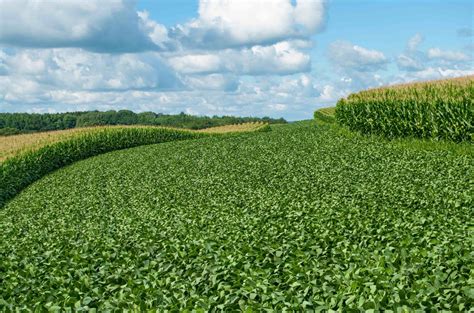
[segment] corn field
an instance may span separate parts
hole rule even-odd
[[[41,132],[8,136],[0,136],[0,164],[6,160],[24,153],[31,152],[52,144],[69,140],[87,134],[92,134],[103,131],[108,131],[126,129],[147,129],[153,131],[164,129],[175,131],[182,131],[183,129],[178,128],[137,125],[116,125],[112,126],[101,126],[77,128],[64,130]],[[251,122],[247,123],[229,125],[212,127],[198,130],[185,130],[191,132],[211,134],[228,134],[244,132],[252,132],[269,131],[270,127],[268,123],[258,122]]]
[[[323,108],[319,109],[314,112],[314,119],[320,121],[327,123],[334,123],[335,121],[335,107],[326,107],[328,108]]]
[[[247,132],[263,132],[271,130],[267,123],[244,123],[237,125],[230,125],[219,127],[213,127],[197,131],[172,128],[145,126],[118,126],[92,127],[50,132],[19,135],[0,138],[0,207],[24,188],[36,180],[53,171],[67,165],[102,153],[144,145],[173,141],[199,138],[216,135],[229,135]]]
[[[245,123],[243,124],[209,128],[200,131],[146,126],[114,126],[83,128],[70,130],[3,137],[0,141],[0,208],[10,199],[27,186],[38,179],[51,172],[74,162],[107,152],[144,145],[198,138],[216,135],[230,135],[248,132],[262,132],[271,130],[267,123]]]
[[[4,162],[0,164],[0,207],[24,188],[36,180],[53,171],[77,161],[93,156],[115,150],[123,149],[142,145],[196,138],[207,135],[185,130],[176,130],[163,128],[149,127],[131,128],[103,128],[96,131],[88,132],[83,133],[66,140],[46,145],[36,150],[26,151],[8,159]]]
[[[352,130],[368,134],[379,134],[390,138],[403,137],[427,138],[441,140],[449,140],[457,142],[474,140],[474,76],[462,77],[464,78],[401,85],[364,91],[350,95],[346,98],[339,101],[336,108],[336,118],[339,123],[348,127]]]

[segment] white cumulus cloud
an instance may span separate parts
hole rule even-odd
[[[460,69],[450,68],[436,67],[430,66],[418,71],[414,72],[404,73],[398,76],[392,83],[402,83],[416,81],[421,81],[450,78],[465,76],[474,75],[474,69]]]
[[[432,48],[428,50],[427,54],[428,58],[433,59],[439,59],[449,61],[466,61],[470,60],[470,57],[466,54],[462,52],[457,51],[443,50],[439,48]]]
[[[406,48],[404,52],[397,57],[396,61],[397,65],[400,70],[409,71],[419,71],[425,69],[426,58],[425,53],[419,50],[419,45],[424,41],[424,37],[421,33],[417,33],[408,40]]]
[[[353,70],[363,72],[369,72],[384,69],[388,61],[384,54],[380,51],[368,49],[351,43],[347,41],[336,41],[329,46],[328,55],[332,62],[338,67],[347,70]]]
[[[422,34],[418,33],[409,39],[409,40],[407,44],[407,50],[409,51],[413,51],[417,50],[419,46],[424,40],[424,38]]]
[[[243,75],[266,75],[270,74],[279,75],[287,75],[302,72],[308,72],[311,68],[311,61],[309,55],[294,48],[290,42],[280,42],[270,46],[255,46],[239,50],[233,49],[219,50],[221,51],[186,55],[173,57],[169,59],[170,65],[177,71],[181,73],[190,74],[221,73],[226,72]]]
[[[162,37],[164,30],[156,24],[151,23],[145,14],[138,14],[135,9],[135,0],[108,0],[94,1],[72,0],[51,1],[31,0],[0,0],[0,44],[19,47],[38,48],[78,47],[97,52],[131,52],[160,49],[161,40],[157,37]]]
[[[7,72],[3,77],[2,86],[0,93],[10,100],[20,98],[27,92],[32,90],[30,86],[40,86],[44,93],[55,90],[63,90],[76,91],[80,90],[95,91],[141,89],[166,90],[182,89],[182,83],[173,70],[168,67],[159,55],[153,52],[137,54],[116,54],[108,55],[88,52],[78,49],[70,48],[68,49],[49,49],[45,50],[31,49],[24,49],[15,53],[9,54],[4,53],[0,54],[0,59]],[[26,85],[24,92],[16,86]]]
[[[325,12],[325,0],[297,0],[294,6],[291,0],[254,0],[250,1],[232,0],[200,0],[199,7],[199,17],[183,25],[179,25],[172,30],[173,36],[185,45],[209,49],[219,49],[240,46],[265,45],[297,37],[308,37],[322,28],[324,24]]]
[[[397,64],[400,69],[408,71],[416,71],[424,69],[424,65],[422,61],[420,59],[413,55],[409,54],[402,54],[398,56],[397,60]]]
[[[240,80],[233,75],[213,74],[207,75],[193,75],[185,77],[184,80],[185,84],[190,88],[196,90],[205,90],[203,91],[213,90],[229,92],[233,92],[238,90],[240,84]]]

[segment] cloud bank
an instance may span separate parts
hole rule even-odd
[[[110,0],[92,1],[72,0],[52,1],[30,0],[0,0],[0,43],[8,46],[32,48],[64,48],[75,47],[97,52],[120,53],[162,49],[159,44],[161,40],[158,36],[163,35],[156,31],[159,26],[151,23],[144,14],[139,14],[135,9],[135,1],[127,0]]]
[[[167,27],[152,19],[147,11],[137,11],[135,0],[67,0],[55,1],[33,0],[0,0],[0,112],[15,111],[41,112],[58,111],[126,109],[172,113],[183,111],[194,114],[219,114],[284,116],[290,119],[309,118],[316,106],[333,105],[337,99],[360,89],[396,82],[457,76],[473,73],[472,54],[469,50],[459,51],[438,46],[425,47],[423,34],[417,33],[400,47],[400,53],[393,55],[374,46],[369,47],[345,40],[335,40],[326,47],[317,46],[318,35],[326,26],[327,4],[325,0],[200,0],[196,17],[178,25]],[[472,37],[472,31],[462,28],[452,32],[459,40]],[[315,61],[314,46],[327,52]]]
[[[225,0],[201,0],[199,7],[199,17],[183,25],[178,25],[171,30],[171,36],[186,46],[194,48],[217,49],[246,46],[261,45],[270,45],[280,41],[284,41],[293,38],[306,38],[316,33],[323,28],[325,19],[325,0],[297,0],[294,5],[291,0],[274,0],[270,1],[262,0],[247,1]]]
[[[331,61],[338,67],[344,70],[352,70],[360,72],[369,72],[384,69],[388,61],[385,55],[380,51],[369,49],[353,44],[347,41],[336,41],[329,46],[328,55]]]
[[[295,76],[311,71],[312,36],[324,28],[326,11],[325,0],[259,0],[249,1],[227,0],[200,0],[198,17],[185,23],[168,28],[151,18],[147,11],[137,11],[135,0],[109,0],[93,1],[73,0],[51,1],[29,0],[0,0],[0,111],[63,111],[68,110],[125,108],[170,112],[185,104],[187,111],[202,114],[226,114],[253,107],[253,112],[247,111],[249,115],[289,110],[295,106],[283,103],[291,101],[289,94],[314,95],[307,76],[304,85],[299,79],[291,78],[291,91],[264,87],[269,80],[279,85],[284,76]],[[226,100],[222,105],[214,104]],[[252,84],[260,87],[253,89]]]
[[[286,75],[304,72],[308,72],[311,68],[311,61],[308,55],[294,47],[292,43],[284,41],[270,46],[255,46],[238,50],[227,49],[216,52],[210,52],[198,54],[189,54],[181,56],[176,56],[169,59],[169,63],[177,72],[187,74],[224,73],[232,73],[242,75]]]

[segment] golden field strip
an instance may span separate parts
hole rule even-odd
[[[11,157],[12,157],[27,151],[33,151],[50,144],[63,141],[74,137],[89,133],[92,133],[106,129],[115,128],[156,128],[179,129],[175,128],[150,126],[132,125],[119,125],[115,126],[104,126],[77,128],[57,131],[42,132],[9,136],[0,136],[0,163]],[[215,127],[208,128],[200,130],[196,130],[178,129],[191,132],[219,134],[220,133],[226,133],[249,132],[256,131],[267,125],[266,123],[257,122],[253,123],[248,123]]]

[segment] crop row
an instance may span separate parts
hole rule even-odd
[[[199,133],[183,130],[178,130],[150,127],[120,127],[118,128],[99,128],[96,130],[80,133],[65,140],[45,145],[38,149],[25,152],[11,158],[0,164],[0,208],[10,199],[25,187],[47,174],[57,169],[70,164],[76,161],[100,154],[115,150],[150,144],[179,140],[189,139],[201,137],[207,135],[204,133]]]
[[[314,119],[322,121],[328,123],[334,123],[335,121],[335,107],[326,107],[328,108],[323,108],[319,109],[314,112]]]
[[[0,310],[73,311],[148,311],[273,311],[408,312],[467,311],[474,306],[474,294],[472,241],[474,160],[472,155],[460,155],[442,150],[403,149],[373,138],[340,133],[334,126],[310,122],[275,127],[271,132],[239,135],[231,138],[211,136],[194,141],[172,142],[113,152],[79,162],[45,177],[32,185],[0,210]]]
[[[37,133],[5,137],[0,137],[0,207],[25,187],[46,174],[73,162],[110,151],[145,145],[178,140],[198,138],[213,135],[231,135],[243,132],[263,132],[271,130],[267,123],[247,123],[210,128],[197,131],[168,128],[164,128],[145,126],[116,126],[81,128],[62,131]],[[2,156],[6,157],[3,161]]]
[[[336,117],[337,121],[353,130],[369,134],[379,134],[390,138],[401,137],[431,138],[456,141],[454,142],[469,141],[474,140],[474,76],[461,79],[412,84],[369,90],[350,95],[346,98],[339,101],[336,108]]]
[[[41,132],[8,136],[0,136],[0,163],[5,161],[6,159],[11,158],[28,151],[37,150],[45,146],[59,142],[68,140],[86,133],[93,133],[105,129],[118,128],[116,129],[131,128],[137,129],[140,128],[157,128],[152,126],[136,125],[133,126],[123,125],[117,126],[103,126],[78,128],[56,131]],[[207,128],[199,130],[188,130],[194,132],[212,134],[228,134],[246,132],[270,131],[270,126],[266,123],[256,122],[230,125]],[[166,129],[175,130],[184,130],[182,129],[165,127]]]

